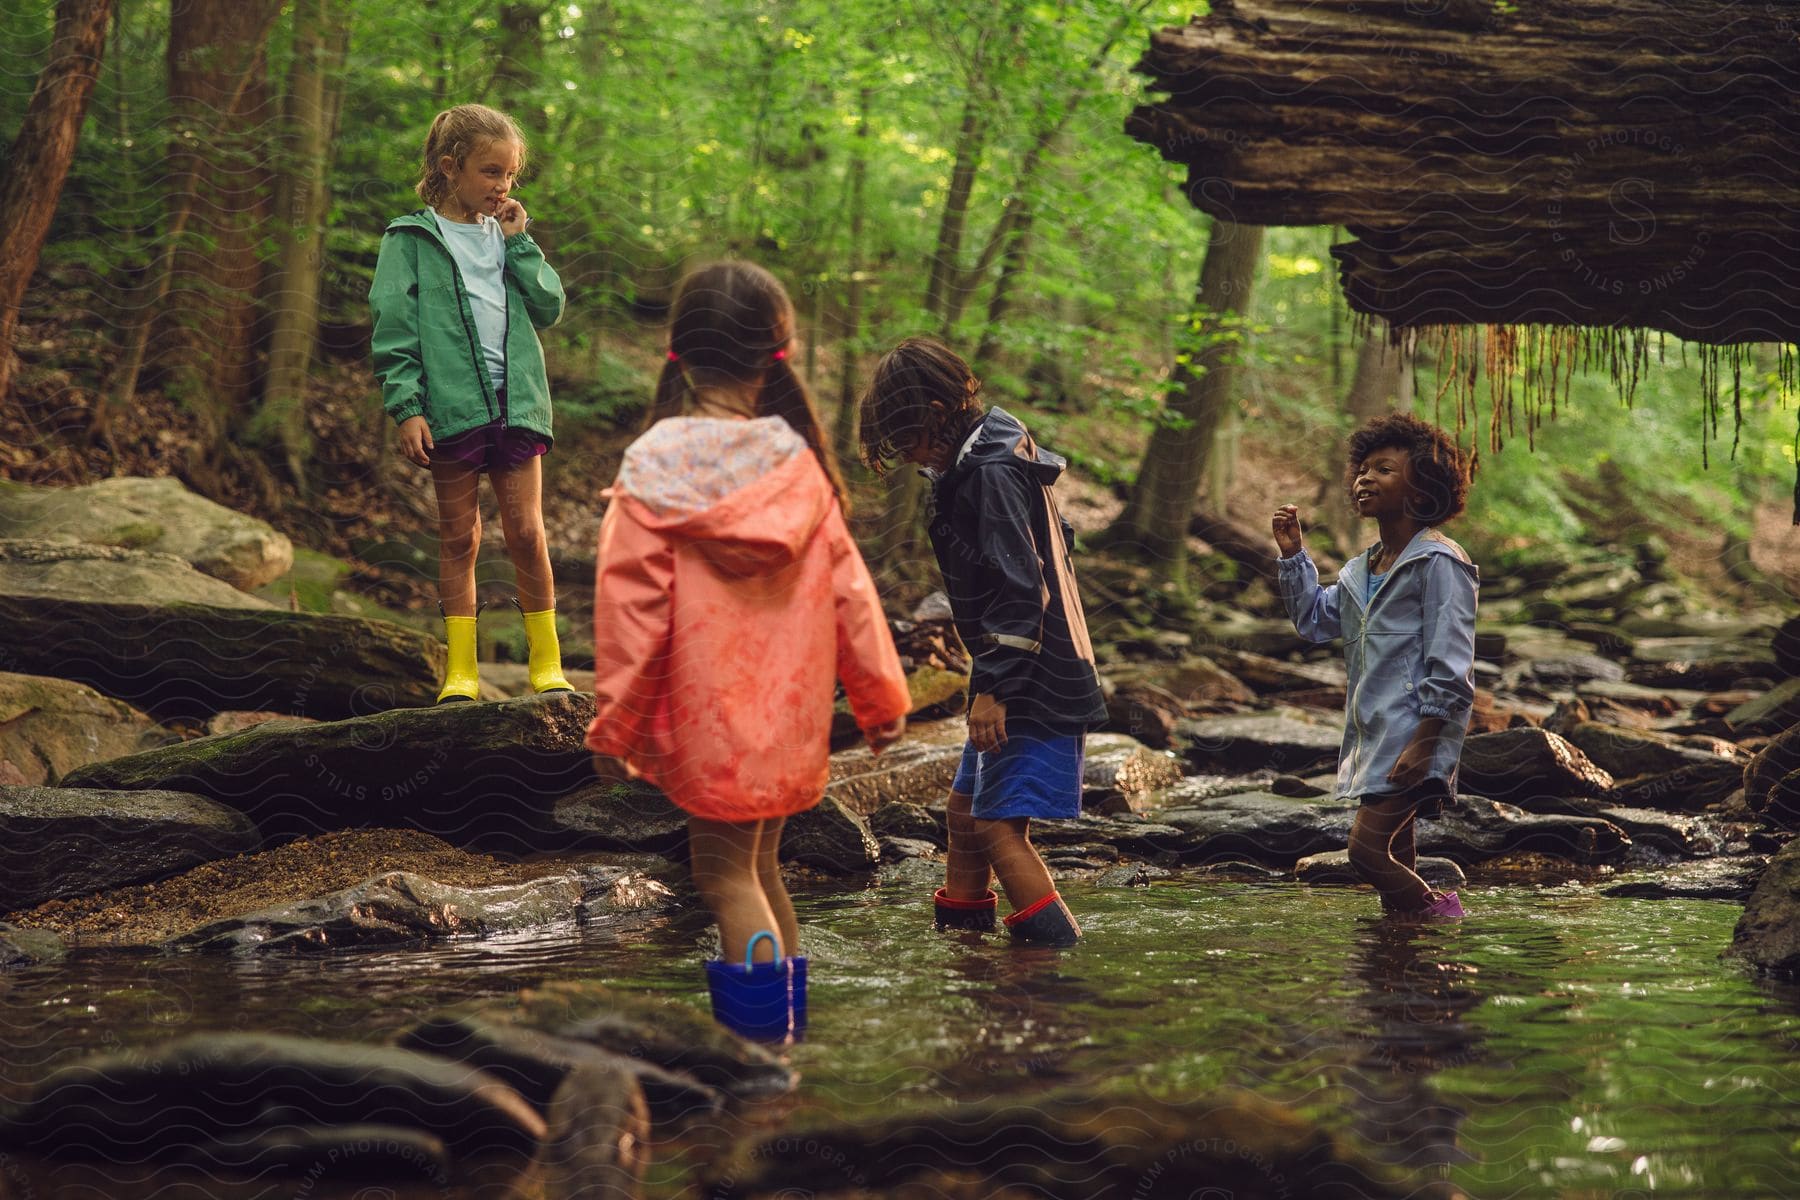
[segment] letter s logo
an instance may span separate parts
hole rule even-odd
[[[1613,184],[1609,191],[1609,203],[1614,213],[1627,220],[1608,222],[1608,237],[1615,245],[1636,246],[1646,243],[1655,232],[1655,213],[1649,202],[1654,199],[1654,185],[1650,180],[1632,177]]]

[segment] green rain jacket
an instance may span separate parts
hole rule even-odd
[[[551,406],[543,351],[535,330],[555,325],[564,311],[565,296],[559,277],[527,232],[514,233],[505,240],[507,313],[505,403],[496,393],[482,355],[472,309],[460,272],[428,209],[392,220],[384,235],[369,296],[373,319],[371,355],[375,372],[382,384],[384,408],[396,423],[423,414],[436,442],[498,420],[552,439]]]

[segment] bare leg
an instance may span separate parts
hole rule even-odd
[[[972,796],[953,790],[947,800],[948,843],[944,892],[946,897],[963,900],[979,900],[987,895],[992,886],[992,871],[972,814]]]
[[[719,924],[723,960],[741,963],[751,937],[765,929],[780,934],[779,924],[763,889],[756,862],[762,824],[755,822],[738,824],[689,818],[691,869],[695,884]]]
[[[491,473],[491,481],[498,499],[503,532],[509,557],[515,569],[520,604],[527,613],[555,608],[555,591],[541,509],[542,472],[541,457],[532,457],[515,469]]]
[[[478,502],[479,471],[458,463],[434,463],[430,466],[438,505],[440,553],[440,599],[445,616],[475,616],[475,565],[480,542],[481,526]]]
[[[795,956],[800,954],[797,921],[790,898],[780,874],[779,851],[785,818],[763,820],[756,852],[756,867],[759,884],[775,922],[774,928],[780,938],[784,955]]]
[[[992,820],[977,819],[973,822],[987,860],[998,877],[1010,905],[1015,912],[1026,908],[1056,890],[1048,869],[1029,840],[1029,817]]]
[[[1415,871],[1416,858],[1412,828],[1415,809],[1406,803],[1364,803],[1358,811],[1349,840],[1350,861],[1359,878],[1373,886],[1380,895],[1384,909],[1397,912],[1419,912],[1431,904],[1431,889]],[[1405,861],[1399,860],[1395,853],[1397,845],[1406,855]]]

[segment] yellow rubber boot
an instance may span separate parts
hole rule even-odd
[[[448,649],[448,662],[443,685],[436,702],[474,701],[479,698],[479,681],[476,651],[476,634],[477,618],[473,616],[444,616]]]
[[[535,693],[574,690],[563,675],[554,609],[526,613],[521,607],[528,646],[528,678]]]

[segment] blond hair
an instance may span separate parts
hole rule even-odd
[[[463,104],[441,112],[433,120],[425,143],[421,176],[415,185],[416,192],[429,207],[436,208],[449,194],[449,180],[439,166],[442,157],[449,156],[461,167],[470,156],[491,141],[512,141],[519,147],[519,167],[523,171],[527,147],[519,127],[509,116],[493,108],[479,104]]]

